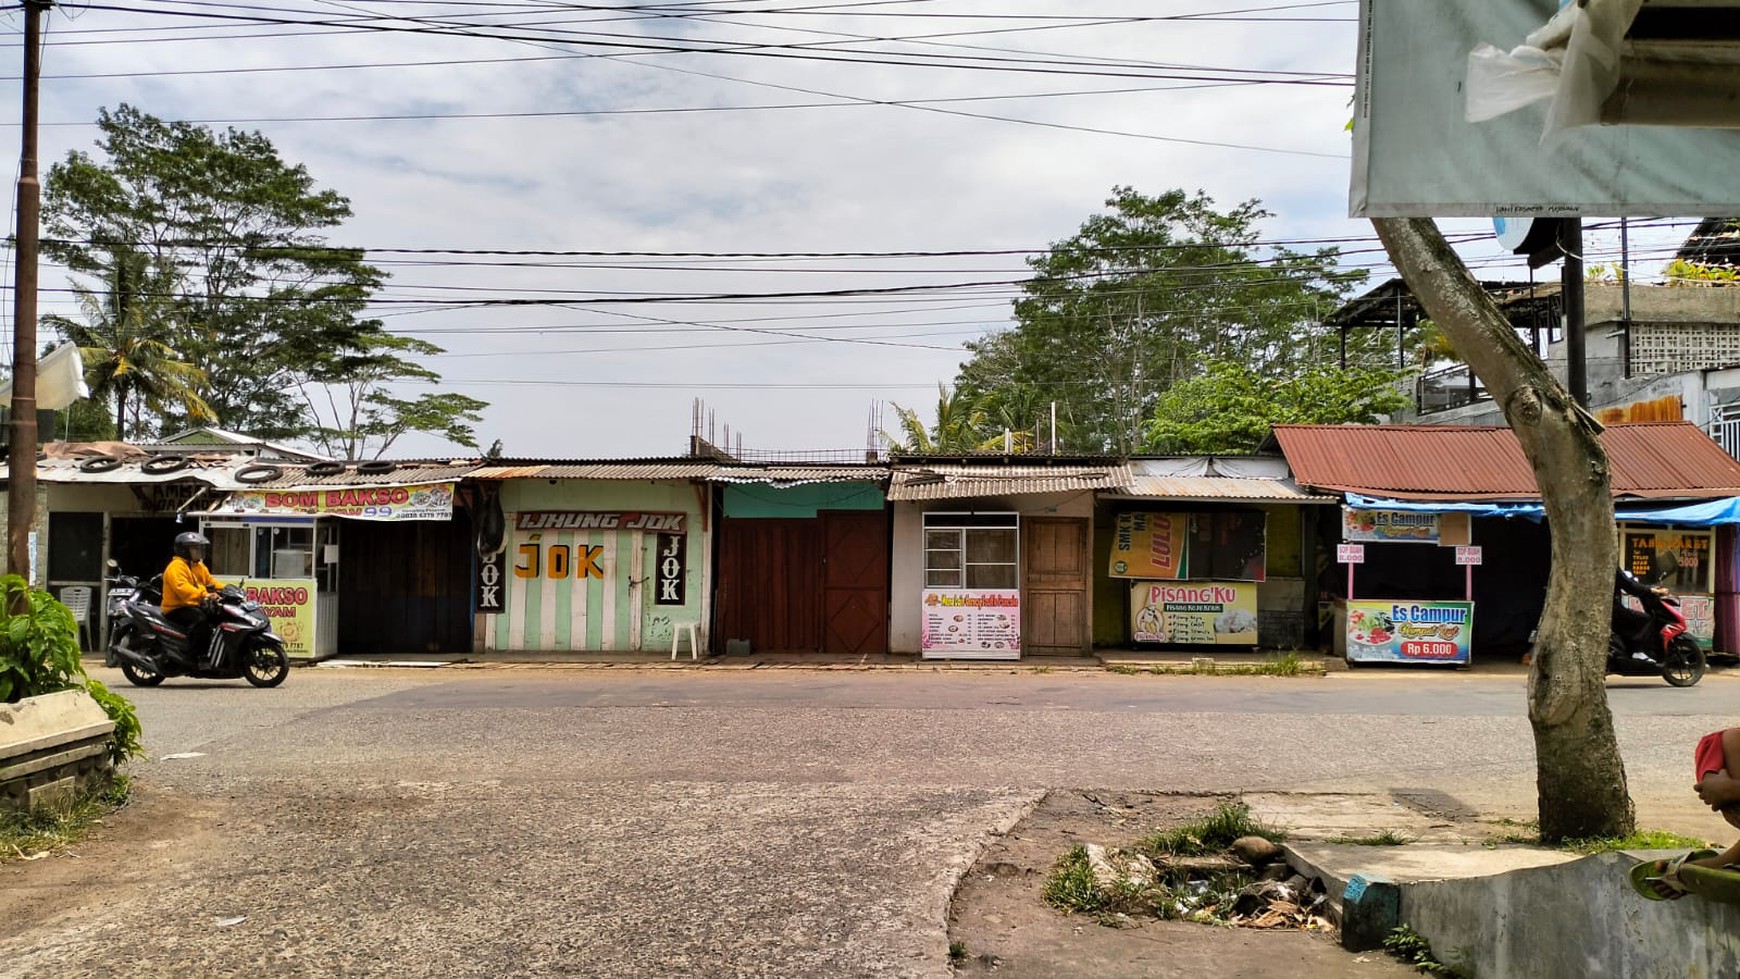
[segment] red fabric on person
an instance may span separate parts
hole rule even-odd
[[[1700,782],[1708,775],[1715,772],[1726,772],[1727,768],[1722,743],[1722,732],[1718,731],[1706,735],[1700,739],[1695,750],[1695,779]]]

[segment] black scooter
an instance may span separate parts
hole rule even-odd
[[[1708,668],[1705,653],[1688,633],[1686,620],[1679,610],[1679,604],[1672,596],[1636,596],[1651,623],[1638,634],[1624,636],[1617,627],[1612,631],[1606,667],[1606,673],[1630,676],[1661,676],[1668,684],[1678,687],[1689,687],[1698,683]]]
[[[202,604],[210,625],[210,640],[202,650],[190,649],[190,637],[161,611],[161,575],[144,582],[120,572],[117,562],[110,560],[109,601],[110,636],[106,652],[106,665],[119,667],[128,681],[137,686],[156,686],[171,676],[217,679],[243,678],[256,687],[273,687],[283,682],[290,669],[284,641],[270,631],[269,617],[237,587],[229,584]]]

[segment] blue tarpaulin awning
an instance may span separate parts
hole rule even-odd
[[[1615,521],[1689,527],[1707,527],[1740,523],[1740,498],[1729,497],[1711,500],[1640,505],[1623,503],[1616,505]],[[1346,494],[1348,505],[1356,508],[1431,513],[1466,513],[1482,517],[1522,518],[1537,522],[1544,518],[1544,506],[1537,502],[1485,502],[1407,501],[1372,497],[1350,492]]]

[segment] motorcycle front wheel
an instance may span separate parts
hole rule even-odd
[[[131,661],[124,661],[120,667],[126,679],[134,685],[144,687],[153,687],[164,682],[165,677],[161,674],[140,666]]]
[[[1689,687],[1699,683],[1706,670],[1707,664],[1704,652],[1690,637],[1681,634],[1669,642],[1662,674],[1668,684],[1678,687]]]
[[[289,674],[289,664],[287,654],[282,646],[266,641],[259,641],[251,644],[242,651],[244,677],[252,685],[263,688],[274,687],[282,683]]]

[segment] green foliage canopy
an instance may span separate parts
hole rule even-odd
[[[1321,424],[1374,423],[1411,403],[1398,384],[1405,375],[1394,370],[1313,365],[1289,377],[1265,377],[1248,364],[1223,362],[1210,365],[1205,375],[1178,382],[1160,396],[1146,430],[1144,450],[1164,454],[1229,454],[1254,452],[1276,424]]]

